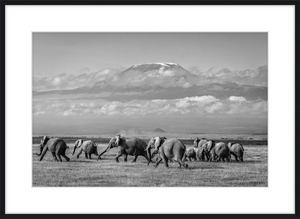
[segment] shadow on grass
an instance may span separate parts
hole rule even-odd
[[[83,163],[90,163],[94,161],[97,162],[97,160],[90,160],[86,159],[88,160],[82,160],[72,159],[68,162],[72,162]]]
[[[242,165],[242,164],[253,163],[261,163],[264,161],[260,160],[248,160],[246,161],[240,162],[236,162],[234,163],[238,163]]]

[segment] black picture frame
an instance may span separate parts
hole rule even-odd
[[[300,1],[295,0],[287,1],[258,1],[254,0],[238,1],[220,1],[222,0],[214,1],[188,0],[184,1],[180,0],[144,0],[140,1],[134,0],[120,0],[70,1],[41,1],[37,0],[33,1],[28,1],[1,1],[0,5],[1,23],[1,57],[0,61],[1,71],[0,81],[1,95],[1,118],[1,147],[0,154],[1,166],[0,170],[1,176],[1,191],[0,195],[1,199],[1,203],[0,207],[1,213],[1,218],[85,218],[128,218],[132,219],[149,218],[182,218],[182,217],[191,219],[202,218],[269,218],[300,218],[300,200],[299,183],[300,173],[299,169],[300,165],[299,161],[300,159],[299,148],[300,138],[299,121],[300,117],[298,113],[300,105],[299,96],[300,70],[300,45],[299,41],[300,35]],[[145,214],[120,214],[116,215],[112,214],[103,214],[99,215],[89,214],[90,215],[82,214],[73,215],[71,214],[48,214],[44,215],[36,214],[6,214],[5,209],[5,136],[5,55],[5,5],[294,5],[295,7],[295,120],[296,118],[295,125],[295,214],[198,214],[179,214],[175,215],[165,214],[153,214],[149,215]]]

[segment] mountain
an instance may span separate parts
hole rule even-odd
[[[111,86],[116,87],[128,88],[129,87],[144,87],[163,86],[167,85],[173,87],[181,86],[185,87],[189,87],[191,82],[197,80],[197,76],[195,76],[178,64],[172,63],[149,63],[145,64],[140,64],[134,65],[124,71],[120,73],[115,77],[109,80],[101,81],[94,84],[93,89],[102,89],[106,88],[110,89]]]
[[[80,75],[80,77],[72,78],[62,75],[59,77],[53,77],[53,80],[42,79],[45,82],[51,82],[51,84],[60,83],[58,88],[64,87],[65,89],[57,89],[49,91],[33,91],[34,96],[51,95],[55,98],[65,99],[69,98],[98,99],[103,99],[109,101],[117,101],[144,100],[185,98],[185,97],[210,95],[220,99],[227,99],[231,96],[242,96],[249,100],[255,100],[260,99],[267,100],[267,66],[262,66],[254,70],[232,71],[227,68],[217,70],[211,69],[206,72],[192,73],[176,63],[160,62],[155,63],[137,64],[118,72],[110,70],[106,70],[88,75]],[[72,85],[76,82],[78,83],[85,80],[83,86],[67,89],[67,86],[63,86],[63,82]]]
[[[160,128],[156,128],[152,130],[152,132],[159,133],[165,133],[165,131]]]
[[[163,63],[159,62],[161,63],[154,63],[140,64],[134,65],[129,68],[122,73],[125,73],[131,71],[138,71],[142,72],[153,71],[185,71],[185,73],[189,73],[188,71],[178,64],[174,63]]]

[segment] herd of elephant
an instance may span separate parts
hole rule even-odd
[[[148,162],[148,166],[157,153],[158,155],[155,162],[155,168],[163,161],[166,167],[168,167],[168,161],[177,162],[180,168],[182,166],[186,168],[189,166],[185,163],[187,159],[197,161],[231,161],[231,155],[233,155],[237,161],[243,162],[244,147],[238,143],[230,143],[226,144],[222,142],[215,143],[215,141],[204,138],[196,138],[194,141],[194,147],[187,149],[185,145],[179,140],[175,138],[168,139],[164,137],[157,137],[151,138],[147,145],[142,139],[136,138],[126,139],[119,134],[111,138],[106,149],[99,155],[97,151],[97,144],[90,140],[86,141],[80,140],[76,140],[72,155],[73,156],[77,150],[77,154],[77,159],[83,151],[86,158],[91,160],[91,155],[95,154],[100,160],[102,155],[111,149],[117,147],[119,148],[118,152],[115,158],[118,163],[121,156],[124,156],[124,160],[126,163],[128,154],[135,157],[132,162],[136,162],[138,156],[143,156]],[[64,140],[60,138],[52,138],[45,136],[41,138],[40,147],[40,153],[36,155],[40,156],[40,161],[42,160],[48,150],[52,153],[53,159],[56,161],[62,161],[61,156],[65,158],[67,162],[70,160],[65,153],[68,147]]]

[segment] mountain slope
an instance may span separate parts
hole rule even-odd
[[[156,128],[152,130],[152,132],[159,133],[165,133],[165,131],[160,128]]]
[[[93,82],[89,80],[88,86],[83,86],[78,88],[66,90],[56,90],[40,92],[34,91],[33,96],[48,95],[59,95],[60,99],[68,94],[68,98],[82,98],[95,99],[99,98],[111,101],[126,101],[136,99],[168,99],[181,98],[193,96],[200,96],[211,95],[221,99],[226,99],[231,96],[242,96],[249,100],[253,100],[260,99],[267,100],[267,86],[255,86],[251,84],[266,84],[267,80],[267,66],[263,66],[253,70],[246,70],[238,72],[233,72],[226,68],[216,71],[211,69],[205,73],[200,73],[196,74],[188,71],[178,64],[172,63],[149,63],[134,65],[127,69],[118,73],[104,72],[99,73],[101,76]],[[236,80],[240,83],[235,83]]]

